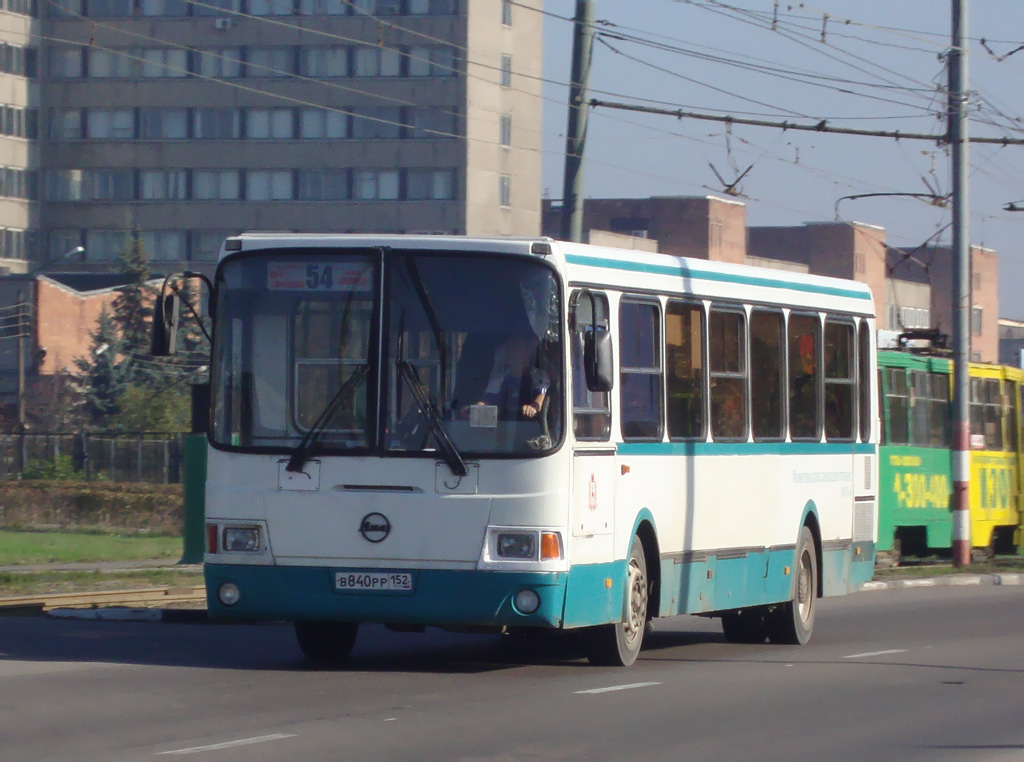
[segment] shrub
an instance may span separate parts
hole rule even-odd
[[[22,478],[26,480],[44,480],[75,481],[83,479],[83,473],[77,469],[71,455],[62,454],[53,459],[31,460],[26,464],[22,472]]]

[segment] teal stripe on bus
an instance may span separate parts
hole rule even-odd
[[[835,287],[804,283],[787,282],[768,278],[730,273],[699,270],[692,270],[683,265],[663,265],[621,260],[605,259],[573,254],[568,254],[564,257],[567,263],[585,266],[685,277],[693,279],[791,290],[803,292],[865,300],[872,300],[871,294],[866,291],[857,291]]]
[[[876,445],[868,443],[831,443],[745,442],[631,442],[618,444],[616,450],[619,455],[691,455],[714,456],[757,455],[789,455],[802,456],[807,455],[876,454]]]

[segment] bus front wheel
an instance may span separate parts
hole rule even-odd
[[[322,622],[300,621],[294,623],[296,637],[301,651],[309,661],[319,665],[329,666],[342,664],[347,660],[353,649],[358,631],[358,623],[346,622]]]
[[[801,532],[795,556],[796,567],[791,600],[779,605],[767,614],[766,619],[769,640],[776,644],[804,645],[810,640],[813,630],[818,590],[817,558],[814,539],[810,529],[804,525]]]
[[[650,585],[642,543],[639,537],[635,537],[630,552],[623,609],[623,621],[591,628],[586,633],[586,651],[591,664],[609,666],[629,666],[634,663],[640,651],[647,625]]]

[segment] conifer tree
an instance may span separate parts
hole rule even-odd
[[[89,356],[75,360],[79,373],[77,380],[84,394],[86,411],[96,425],[103,426],[119,409],[119,401],[127,386],[123,359],[119,361],[121,342],[117,326],[105,307],[101,312],[95,329],[91,334]]]

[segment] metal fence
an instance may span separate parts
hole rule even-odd
[[[14,480],[39,474],[57,477],[120,482],[180,483],[182,469],[184,434],[152,432],[134,433],[83,432],[73,433],[33,433],[0,435],[0,480]]]

